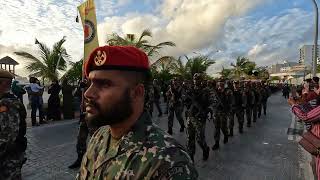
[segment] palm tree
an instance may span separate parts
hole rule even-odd
[[[187,64],[183,62],[181,56],[176,60],[174,62],[172,68],[173,68],[173,72],[178,75],[184,78],[187,78],[188,76],[188,70],[186,65]]]
[[[142,50],[150,57],[155,55],[158,54],[160,49],[166,46],[171,46],[172,48],[176,44],[170,41],[161,42],[161,43],[154,45],[150,45],[149,41],[145,39],[149,37],[150,39],[152,36],[151,30],[145,29],[137,39],[135,34],[127,34],[127,36],[123,38],[116,33],[114,33],[110,36],[112,37],[106,42],[110,45],[119,45],[126,46],[128,45],[136,47]]]
[[[239,78],[243,75],[248,75],[255,67],[256,66],[254,62],[249,61],[249,59],[245,57],[240,57],[240,56],[236,59],[236,63],[231,63],[231,67],[232,65],[234,72],[233,70],[234,77]]]
[[[161,58],[155,63],[151,65],[151,71],[153,75],[153,77],[164,81],[170,80],[172,76],[174,68],[173,69],[175,59],[173,57],[169,56],[165,56]]]
[[[54,44],[52,49],[51,49],[46,45],[36,40],[36,44],[38,45],[40,54],[38,58],[31,54],[27,52],[22,51],[16,52],[14,53],[29,60],[30,60],[30,62],[26,67],[32,74],[32,76],[41,77],[45,80],[58,80],[59,78],[59,74],[58,70],[63,71],[66,69],[68,60],[70,56],[67,54],[66,49],[62,46],[65,41],[66,41],[64,36],[63,38]]]
[[[188,78],[192,78],[195,73],[205,73],[209,67],[210,66],[215,63],[215,61],[211,59],[210,59],[206,56],[199,55],[191,58],[188,58],[186,55],[187,61],[186,66],[188,73]]]
[[[82,59],[77,62],[70,62],[71,66],[72,67],[68,70],[67,71],[61,78],[61,80],[62,82],[66,80],[68,83],[69,84],[73,84],[79,81],[80,79],[81,81],[82,75],[83,63],[83,59]]]
[[[232,74],[232,69],[227,69],[223,67],[221,68],[223,68],[221,72],[220,73],[221,77],[224,78],[230,78]]]

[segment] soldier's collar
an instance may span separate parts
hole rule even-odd
[[[95,167],[97,170],[100,166],[116,156],[120,154],[127,153],[139,152],[141,147],[148,136],[149,130],[150,130],[152,126],[152,122],[150,117],[148,113],[144,112],[145,113],[142,113],[140,117],[135,124],[128,133],[121,138],[119,144],[116,148],[116,151],[109,157],[105,157],[99,161]],[[107,134],[104,138],[109,139],[107,138],[111,138],[111,132],[109,127],[107,130]]]
[[[150,116],[147,112],[143,112],[140,117],[135,124],[131,129],[126,135],[122,137],[119,147],[119,151],[122,152],[133,148],[143,144],[144,140],[149,136],[147,135],[149,131],[152,126],[152,122]]]

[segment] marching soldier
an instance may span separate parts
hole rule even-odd
[[[230,99],[228,99],[228,95],[226,91],[225,91],[223,79],[218,82],[217,94],[218,100],[219,98],[220,103],[218,103],[216,113],[214,124],[215,126],[215,131],[214,135],[215,143],[212,149],[215,150],[219,149],[220,139],[220,132],[221,130],[224,135],[224,139],[223,141],[225,145],[228,141],[228,126],[227,128],[228,123],[227,114],[228,114],[231,107],[230,108],[231,101],[230,103]]]
[[[262,99],[261,103],[263,110],[264,115],[266,115],[267,103],[267,101],[270,95],[270,90],[266,84],[264,82],[262,85],[261,91],[262,89]]]
[[[211,104],[210,99],[210,92],[205,88],[201,84],[201,75],[197,73],[193,76],[194,85],[193,85],[186,95],[186,99],[185,102],[188,110],[187,121],[187,146],[188,152],[192,159],[193,160],[195,152],[195,139],[203,151],[203,160],[207,160],[209,156],[209,148],[206,142],[205,135],[205,128],[208,111],[210,104]]]
[[[253,122],[256,122],[257,120],[258,110],[261,105],[261,101],[260,90],[258,88],[257,83],[253,82],[251,83],[252,87],[252,90],[254,94],[254,105],[252,111],[253,109]]]
[[[251,82],[247,82],[244,84],[244,88],[246,99],[246,106],[245,110],[247,121],[247,127],[251,127],[252,115],[255,99],[253,98],[255,98],[254,93],[251,88],[250,83]]]
[[[153,111],[154,95],[154,90],[152,84],[146,84],[145,97],[144,109],[147,111],[152,118]]]
[[[173,78],[172,82],[167,93],[169,111],[168,120],[168,131],[167,131],[171,136],[173,132],[172,131],[173,126],[174,114],[175,114],[178,121],[180,125],[180,132],[184,132],[185,127],[183,118],[182,117],[183,105],[182,98],[183,92],[182,88],[179,83],[177,78]]]
[[[12,80],[14,76],[7,71],[0,69],[0,133],[0,180],[21,180],[21,169],[26,160],[25,151],[27,147],[27,140],[25,136],[26,132],[26,111],[24,106],[14,95],[9,93]]]
[[[229,136],[233,136],[234,117],[235,115],[235,101],[234,92],[234,88],[233,84],[231,80],[228,80],[225,85],[225,87],[224,92],[225,90],[227,97],[229,103],[230,101],[230,107],[231,107],[226,115],[229,121],[229,124],[228,122],[230,133],[229,131]]]
[[[155,104],[158,111],[158,117],[161,117],[162,115],[162,111],[160,105],[160,101],[161,89],[158,83],[158,80],[156,79],[154,79],[153,84],[154,101],[154,105]]]
[[[241,90],[240,86],[239,81],[234,81],[234,88],[233,92],[234,98],[234,107],[233,109],[237,118],[239,127],[239,133],[241,134],[243,133],[244,115],[244,108],[246,105],[246,98],[244,93],[243,90]],[[234,122],[233,120],[229,125],[229,135],[232,136],[233,136],[233,132]]]

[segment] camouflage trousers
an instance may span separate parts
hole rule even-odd
[[[176,105],[178,106],[173,106],[169,107],[168,118],[168,127],[169,129],[173,127],[174,114],[175,114],[178,121],[181,127],[185,127],[183,118],[182,117],[183,106],[181,105]]]
[[[215,118],[214,122],[215,128],[214,137],[215,141],[220,141],[220,134],[221,132],[220,133],[221,130],[225,137],[229,136],[228,135],[228,121],[227,114],[224,112],[217,112]]]
[[[252,108],[251,107],[247,107],[245,110],[246,117],[247,121],[247,125],[251,125],[252,112]]]
[[[258,118],[262,117],[261,116],[261,110],[262,106],[261,103],[257,105],[257,110]]]
[[[236,109],[232,111],[229,114],[229,129],[233,129],[234,125],[234,116],[236,116],[238,121],[239,126],[239,130],[241,127],[241,129],[243,128],[244,118],[244,113],[243,109]]]
[[[266,115],[267,103],[267,101],[262,101],[261,108],[263,108],[263,112],[265,116]]]
[[[253,117],[253,122],[256,122],[257,120],[258,113],[259,109],[260,106],[258,104],[254,104],[256,105],[253,105],[252,111]]]
[[[9,155],[9,157],[6,156],[6,158],[0,162],[0,179],[3,180],[21,180],[21,170],[23,165],[26,160],[24,151],[23,153],[21,153],[13,155]]]
[[[85,154],[87,145],[87,139],[89,135],[89,130],[85,121],[81,121],[80,123],[77,139],[76,149],[79,156],[83,156]]]
[[[187,120],[187,150],[190,156],[194,156],[196,148],[195,142],[196,140],[202,150],[208,149],[208,146],[206,142],[205,135],[205,130],[206,120],[193,117],[188,117]]]

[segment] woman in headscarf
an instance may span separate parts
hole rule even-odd
[[[50,96],[48,100],[48,106],[47,119],[50,120],[61,120],[60,100],[59,96],[60,90],[61,92],[61,87],[58,82],[57,80],[54,80],[50,86],[49,86],[48,90],[48,94],[50,94]]]

